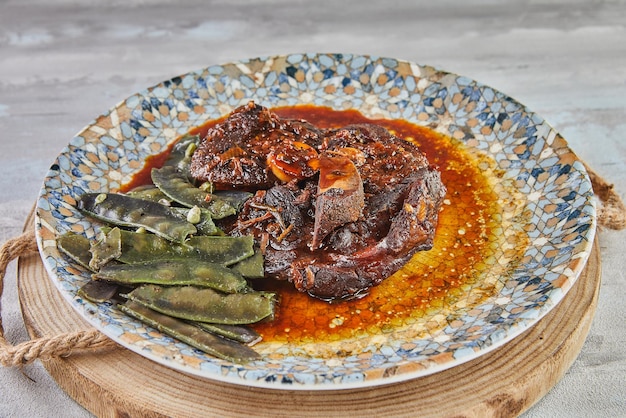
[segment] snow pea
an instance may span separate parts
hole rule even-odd
[[[262,253],[257,250],[254,255],[239,262],[231,266],[231,269],[239,273],[244,277],[252,279],[260,279],[265,277],[264,270],[264,258]]]
[[[229,361],[237,363],[245,363],[260,358],[259,354],[250,348],[235,341],[220,337],[204,331],[198,327],[186,322],[160,313],[150,309],[136,302],[128,301],[123,305],[119,306],[120,310],[163,333],[171,336],[213,356]]]
[[[104,265],[111,261],[119,258],[122,254],[121,231],[118,227],[105,231],[101,231],[98,235],[98,239],[94,242],[92,244],[89,250],[91,254],[91,259],[89,263],[90,269],[94,271],[98,271]]]
[[[173,214],[193,224],[196,228],[198,234],[205,235],[222,235],[223,233],[215,224],[211,215],[210,212],[204,209],[198,208],[199,212],[199,219],[197,222],[193,222],[190,218],[190,213],[193,209],[186,208],[172,207],[171,209]]]
[[[117,296],[120,286],[117,284],[108,282],[91,280],[81,287],[77,292],[77,296],[95,303],[101,303],[109,301]]]
[[[260,292],[252,291],[239,293],[225,294],[209,288],[201,288],[194,286],[179,286],[169,287],[147,284],[135,289],[126,295],[130,299],[161,313],[178,318],[201,322],[238,325],[254,323],[266,318],[272,318],[274,314],[275,301],[276,295],[270,292]]]
[[[178,142],[173,147],[164,164],[164,165],[173,166],[188,177],[189,175],[189,167],[191,163],[191,159],[200,139],[199,135],[189,135],[189,134],[180,138]]]
[[[154,234],[133,232],[124,230],[120,230],[122,250],[120,255],[117,259],[123,263],[134,264],[148,262],[154,260],[180,260],[191,259],[207,261],[229,266],[254,255],[254,240],[252,236],[233,237],[227,236],[197,236],[191,237],[183,244],[173,243]],[[102,228],[103,232],[109,228]]]
[[[166,165],[161,168],[152,168],[151,173],[152,181],[167,197],[181,205],[189,208],[196,206],[208,210],[214,219],[221,219],[236,214],[236,208],[231,205],[227,200],[219,198],[219,196],[207,192],[197,187],[189,181],[185,174],[173,166]]]
[[[174,242],[184,242],[188,236],[197,232],[194,225],[173,214],[171,210],[166,206],[146,200],[138,199],[126,195],[114,193],[87,193],[80,196],[77,202],[77,206],[80,211],[101,220],[118,226],[131,227],[142,227],[147,230]]]
[[[74,261],[83,267],[89,270],[94,270],[89,266],[92,256],[90,252],[91,243],[89,239],[82,235],[72,232],[67,232],[57,237],[57,246],[60,251]]]
[[[262,338],[256,331],[244,325],[236,325],[214,324],[199,322],[194,322],[192,323],[208,332],[251,346],[260,341]]]
[[[212,198],[216,198],[222,200],[226,202],[231,206],[238,212],[241,210],[244,204],[252,195],[251,193],[243,191],[235,190],[220,190],[212,193]]]
[[[95,280],[104,280],[126,285],[134,285],[148,283],[166,285],[194,285],[200,287],[209,287],[227,293],[232,293],[244,290],[247,286],[246,280],[238,273],[220,264],[195,260],[189,260],[169,261],[157,260],[145,263],[130,265],[125,264],[109,265],[105,266],[92,276]]]
[[[159,189],[156,186],[150,185],[136,188],[127,192],[126,195],[133,197],[138,199],[147,200],[158,203],[169,202],[169,200],[165,194]]]

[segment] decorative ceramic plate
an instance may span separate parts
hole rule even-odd
[[[561,300],[578,277],[590,253],[595,231],[595,209],[591,185],[583,166],[562,137],[539,116],[511,98],[471,79],[398,59],[344,54],[298,54],[254,59],[209,67],[174,78],[131,96],[100,117],[73,138],[51,166],[41,191],[36,210],[36,234],[42,258],[52,280],[72,306],[96,328],[123,346],[164,365],[199,376],[243,385],[283,389],[340,389],[380,385],[415,378],[470,361],[511,340],[542,318]],[[251,100],[268,107],[308,104],[330,107],[338,110],[355,109],[373,120],[402,119],[442,134],[457,159],[439,160],[443,175],[469,172],[479,183],[456,184],[448,179],[448,191],[433,249],[416,255],[403,269],[371,291],[370,295],[351,304],[326,305],[334,313],[331,322],[319,324],[314,336],[297,336],[297,329],[281,329],[254,347],[263,358],[244,365],[213,358],[168,337],[124,315],[112,303],[93,304],[77,296],[77,290],[91,278],[87,272],[60,255],[54,238],[69,230],[94,238],[99,224],[75,210],[76,197],[86,192],[116,191],[141,170],[147,157],[164,152],[180,135],[205,122],[220,117]],[[460,209],[467,200],[486,203],[483,212]],[[302,310],[284,303],[279,306],[283,316]]]

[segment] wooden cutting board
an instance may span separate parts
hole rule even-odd
[[[96,352],[73,353],[70,357],[43,362],[45,367],[60,386],[75,400],[98,417],[226,417],[329,417],[395,417],[399,416],[498,417],[518,416],[547,393],[561,378],[579,354],[590,327],[595,310],[599,291],[601,267],[597,240],[588,262],[580,278],[562,301],[546,316],[529,330],[503,346],[474,360],[438,373],[400,383],[370,388],[330,391],[272,390],[229,384],[184,374],[153,362],[122,347]],[[48,277],[37,254],[20,258],[18,268],[18,286],[23,317],[31,339],[91,328],[89,324],[80,317],[63,298]],[[33,218],[31,213],[26,229],[32,229]]]

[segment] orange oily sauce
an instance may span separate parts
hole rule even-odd
[[[440,168],[443,182],[448,191],[441,211],[433,249],[415,255],[403,268],[374,288],[362,299],[332,304],[315,299],[294,289],[291,283],[273,281],[263,282],[263,288],[278,292],[280,301],[274,321],[253,325],[262,336],[265,342],[283,342],[293,344],[319,343],[351,339],[394,331],[452,305],[467,294],[469,288],[482,285],[476,267],[491,254],[491,239],[499,225],[500,205],[489,181],[479,166],[480,160],[470,154],[459,142],[425,127],[421,127],[402,120],[371,120],[354,110],[340,111],[310,105],[271,109],[281,117],[303,119],[321,128],[333,128],[355,123],[375,123],[383,126],[399,137],[415,144],[425,153],[430,163]],[[495,287],[491,285],[479,292],[486,297],[493,293]]]

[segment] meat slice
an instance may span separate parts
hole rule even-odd
[[[250,104],[237,110],[227,119],[212,130],[193,156],[191,173],[199,179],[216,182],[223,187],[257,189],[256,195],[247,202],[235,221],[221,226],[231,235],[252,234],[265,254],[265,274],[279,280],[288,280],[299,290],[318,298],[330,301],[358,298],[398,270],[417,252],[432,248],[439,210],[446,192],[439,173],[416,146],[397,137],[378,125],[361,124],[323,131],[303,121],[282,120],[265,108]]]
[[[389,214],[386,208],[372,206],[372,200],[367,202],[364,210],[366,218],[344,225],[333,232],[325,249],[297,259],[291,265],[291,278],[296,288],[324,300],[348,299],[363,296],[370,287],[377,285],[401,268],[417,252],[432,248],[439,210],[446,191],[441,182],[439,172],[428,168],[424,168],[412,176],[409,183],[404,184],[402,194],[382,193],[376,196],[378,201],[385,200],[388,196],[390,205],[399,207],[399,211]]]
[[[310,247],[316,249],[322,247],[322,242],[333,230],[350,222],[356,221],[361,217],[365,199],[362,180],[354,163],[347,156],[329,156],[323,155],[319,160],[319,176],[315,209],[313,236]]]

